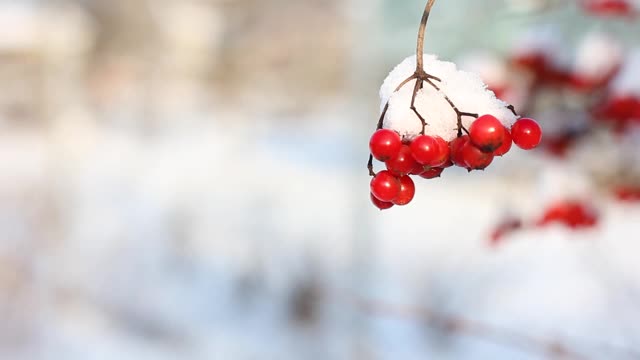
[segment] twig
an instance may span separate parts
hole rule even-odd
[[[424,43],[426,28],[427,23],[433,6],[436,0],[429,0],[425,8],[419,29],[417,40],[417,50],[416,54],[417,58],[416,69],[416,73],[424,72],[423,53],[424,55]]]
[[[591,358],[558,341],[542,339],[513,331],[476,322],[457,316],[441,314],[424,307],[416,307],[392,305],[358,299],[356,299],[356,305],[364,312],[371,315],[391,316],[405,318],[411,320],[422,320],[428,325],[456,335],[471,336],[498,344],[521,349],[525,351],[537,353],[550,358],[569,360],[590,360]]]

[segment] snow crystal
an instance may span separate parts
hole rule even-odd
[[[610,74],[622,63],[624,52],[622,46],[617,40],[606,34],[598,32],[594,32],[587,35],[583,40],[578,48],[574,65],[574,72],[589,79],[600,79]]]
[[[611,90],[616,95],[624,96],[627,95],[631,95],[640,96],[640,49],[634,49],[628,56],[621,70],[613,81]]]
[[[478,75],[458,70],[454,63],[437,60],[437,56],[425,54],[424,63],[426,72],[441,79],[441,82],[433,81],[442,91],[437,91],[426,82],[417,95],[415,105],[417,110],[425,119],[428,125],[425,130],[426,134],[439,136],[449,141],[457,137],[457,117],[455,112],[445,99],[445,93],[460,111],[482,115],[489,114],[496,116],[505,126],[510,127],[517,118],[507,108],[508,104],[496,98],[493,92],[489,91]],[[411,81],[404,85],[399,91],[395,92],[396,88],[406,79],[414,73],[416,65],[416,56],[410,56],[394,68],[385,80],[380,90],[381,106],[381,113],[388,101],[389,107],[385,117],[383,127],[395,130],[404,138],[410,140],[419,134],[422,129],[422,125],[420,120],[410,107],[415,81]],[[463,117],[463,125],[468,128],[475,119],[471,117]]]

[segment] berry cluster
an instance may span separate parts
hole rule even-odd
[[[541,128],[533,119],[523,118],[515,122],[511,129],[507,129],[497,118],[491,115],[483,115],[472,123],[467,135],[461,135],[449,142],[438,136],[419,135],[410,141],[403,141],[398,133],[389,129],[380,129],[373,134],[369,143],[371,155],[377,160],[385,163],[387,170],[374,174],[370,185],[372,203],[381,210],[388,209],[396,205],[405,205],[411,202],[415,194],[415,185],[410,176],[414,175],[426,179],[438,178],[445,169],[454,165],[469,170],[483,170],[491,164],[495,156],[504,156],[511,148],[513,143],[525,150],[533,149],[540,143],[542,136]]]
[[[625,95],[611,94],[593,109],[593,117],[597,121],[611,125],[616,132],[623,132],[632,125],[640,125],[640,97],[633,95]]]
[[[636,7],[628,0],[580,0],[581,7],[588,13],[599,16],[611,16],[620,17],[635,18],[638,14]]]
[[[566,199],[551,203],[538,218],[531,222],[526,222],[516,217],[510,216],[504,219],[497,224],[492,231],[489,239],[490,245],[495,246],[499,245],[506,236],[526,228],[540,228],[549,226],[553,224],[558,224],[573,230],[589,229],[597,226],[599,219],[599,215],[592,205],[582,200],[572,199]]]
[[[613,189],[614,194],[617,199],[622,202],[635,203],[640,202],[640,186],[636,185],[637,186],[627,185],[620,185]]]
[[[588,228],[594,227],[598,221],[598,215],[590,205],[578,200],[566,200],[555,203],[548,207],[536,224],[539,227],[543,227],[551,224],[558,223],[573,229]]]

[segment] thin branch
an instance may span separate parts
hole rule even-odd
[[[462,118],[466,116],[467,117],[473,117],[478,119],[479,115],[475,113],[464,112],[460,111],[450,98],[434,83],[431,80],[427,79],[426,82],[434,88],[437,92],[443,96],[443,97],[452,108],[456,114],[457,120],[457,136],[461,138],[463,130],[468,134],[468,130],[463,126],[462,122]]]
[[[400,317],[412,320],[422,320],[428,325],[445,331],[449,333],[464,336],[472,336],[483,340],[502,345],[521,349],[528,352],[537,353],[550,358],[569,360],[587,360],[592,359],[585,355],[556,340],[542,339],[513,331],[475,322],[462,317],[441,314],[424,307],[414,307],[385,304],[359,299],[356,304],[364,312],[371,315]]]
[[[424,61],[423,63],[424,45],[426,27],[432,8],[436,0],[429,0],[425,8],[419,29],[417,41],[417,53],[416,51],[417,60],[416,73],[424,72]]]

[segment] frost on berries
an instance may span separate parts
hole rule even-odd
[[[489,114],[495,116],[508,128],[514,123],[517,118],[508,108],[508,104],[496,98],[495,94],[487,88],[478,75],[458,70],[454,63],[438,60],[436,56],[425,54],[424,59],[425,68],[429,74],[442,79],[437,84],[441,91],[429,86],[418,91],[415,104],[417,110],[424,118],[427,123],[424,134],[442,137],[445,141],[450,141],[457,137],[457,115],[442,94],[447,95],[460,111],[485,115]],[[419,135],[422,130],[421,121],[410,107],[416,79],[409,82],[396,92],[397,87],[406,79],[412,75],[416,67],[416,56],[411,56],[395,67],[385,80],[380,90],[381,106],[381,113],[388,101],[389,105],[382,128],[394,130],[400,134],[405,141],[409,141]],[[464,117],[463,126],[468,128],[475,119],[471,117]]]
[[[414,198],[415,188],[411,174],[427,179],[439,177],[445,168],[455,165],[470,170],[483,170],[491,164],[495,155],[502,156],[511,149],[512,141],[522,148],[531,149],[538,146],[542,133],[537,123],[532,120],[525,124],[519,117],[514,107],[496,97],[495,93],[475,74],[459,70],[454,63],[438,60],[437,56],[424,54],[424,38],[427,21],[435,0],[431,0],[427,3],[418,34],[418,43],[416,55],[407,58],[394,68],[385,80],[380,90],[380,115],[376,130],[370,141],[370,154],[367,167],[372,178],[371,191],[373,204],[381,210],[396,205],[406,205]],[[373,158],[385,162],[387,170],[375,174]]]

